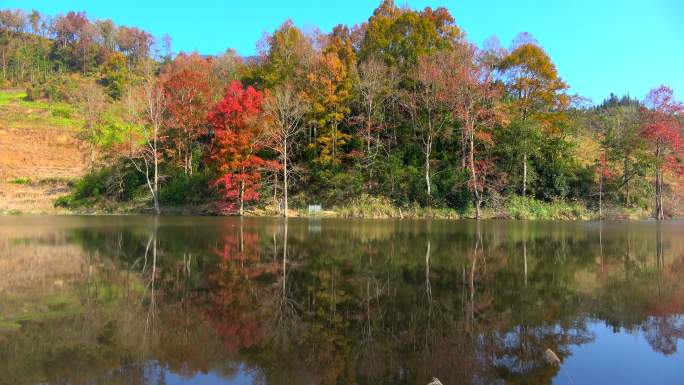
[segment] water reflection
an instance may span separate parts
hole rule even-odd
[[[676,362],[684,335],[684,223],[571,223],[284,220],[212,218],[80,217],[0,218],[0,367],[0,384],[252,383],[267,384],[427,384],[435,376],[444,384],[520,384],[611,383],[611,371],[621,384],[638,383],[642,371],[657,370],[654,384],[677,383],[684,374]],[[623,361],[610,361],[625,347],[613,337],[631,335],[641,341]],[[558,357],[561,366],[546,359],[548,348]],[[646,369],[637,362],[650,362]]]

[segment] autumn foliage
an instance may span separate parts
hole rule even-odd
[[[678,153],[684,144],[681,134],[681,125],[680,118],[682,113],[684,113],[684,105],[674,99],[673,90],[665,85],[662,85],[651,90],[644,101],[647,108],[644,112],[644,126],[642,132],[643,136],[653,143],[656,150],[663,156],[672,156]]]
[[[265,142],[264,128],[261,120],[263,95],[252,87],[243,88],[241,82],[233,81],[226,90],[224,98],[215,106],[209,114],[209,119],[214,135],[211,157],[220,176],[214,183],[221,187],[224,201],[222,207],[224,211],[238,211],[242,213],[244,209],[244,203],[258,200],[261,177],[264,170],[277,168],[277,164],[271,161],[266,160],[259,156],[259,152],[263,149]]]
[[[210,81],[210,63],[196,54],[191,55],[179,55],[162,76],[163,85],[167,101],[168,115],[166,121],[168,137],[174,144],[174,151],[171,155],[178,160],[187,175],[192,175],[193,169],[193,155],[198,144],[198,139],[207,133],[207,118],[208,110],[211,105],[212,88]]]
[[[242,57],[229,47],[223,54],[174,53],[168,35],[156,43],[150,34],[134,27],[116,26],[111,20],[91,20],[81,11],[52,18],[19,10],[0,10],[0,80],[18,88],[29,86],[27,98],[53,97],[82,104],[84,126],[93,142],[126,138],[129,145],[124,152],[115,144],[92,149],[92,167],[117,168],[94,191],[107,191],[108,198],[133,197],[120,192],[149,190],[155,213],[163,206],[185,206],[211,211],[217,204],[221,213],[244,213],[246,205],[287,216],[289,208],[320,204],[328,208],[351,206],[362,196],[386,199],[396,210],[413,208],[446,209],[458,216],[514,216],[516,197],[549,203],[578,202],[591,216],[596,208],[622,216],[621,208],[640,210],[639,216],[652,210],[658,218],[678,215],[676,183],[684,173],[682,133],[682,106],[668,87],[655,88],[645,100],[613,96],[598,105],[569,92],[570,88],[546,49],[528,33],[519,33],[505,49],[494,36],[481,45],[471,42],[447,7],[416,9],[401,6],[394,0],[380,0],[376,9],[358,26],[337,25],[329,32],[301,29],[289,19],[257,43],[256,56]],[[129,98],[144,83],[150,91],[145,98]],[[139,175],[126,176],[132,162]],[[155,156],[142,157],[144,146]]]
[[[645,100],[646,111],[644,110],[642,134],[651,145],[655,159],[655,165],[656,173],[655,178],[656,198],[655,215],[657,219],[664,219],[663,195],[664,185],[664,173],[669,171],[677,178],[684,176],[684,168],[681,163],[684,156],[682,151],[684,143],[681,132],[681,116],[684,111],[684,105],[674,99],[673,90],[666,86],[662,85],[651,90]]]

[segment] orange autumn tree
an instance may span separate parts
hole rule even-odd
[[[339,165],[340,161],[339,147],[346,145],[352,138],[351,134],[341,131],[340,127],[351,112],[350,105],[353,95],[352,73],[356,64],[356,58],[353,50],[349,29],[343,26],[335,27],[323,52],[314,63],[313,70],[308,74],[307,79],[309,83],[308,95],[311,102],[311,110],[310,125],[314,131],[312,136],[313,142],[308,145],[316,153],[314,162],[323,165]]]
[[[214,135],[210,157],[216,163],[219,176],[214,183],[222,188],[224,201],[222,205],[223,211],[233,212],[237,211],[240,215],[244,215],[244,203],[258,200],[262,170],[277,168],[277,163],[261,158],[258,153],[263,149],[264,139],[262,121],[262,108],[263,94],[251,87],[244,88],[240,82],[234,80],[226,90],[224,98],[215,106],[209,114],[209,121],[214,131]]]
[[[207,134],[207,116],[209,108],[212,104],[211,63],[197,54],[187,55],[181,54],[169,65],[161,76],[165,95],[167,101],[168,111],[165,124],[168,132],[168,139],[173,142],[174,147],[173,157],[181,161],[185,175],[193,175],[193,156],[200,142],[200,138]]]

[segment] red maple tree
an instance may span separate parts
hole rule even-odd
[[[681,161],[684,156],[682,151],[684,143],[681,133],[681,116],[684,112],[684,105],[674,99],[673,90],[667,86],[661,85],[648,93],[644,102],[646,108],[643,112],[643,125],[641,134],[651,145],[655,158],[656,178],[655,176],[656,199],[655,217],[660,220],[664,219],[663,194],[664,173],[669,172],[678,177],[684,176],[684,168]]]
[[[217,104],[209,114],[209,121],[214,130],[214,137],[212,145],[211,159],[216,163],[220,176],[214,183],[222,187],[224,199],[222,210],[230,212],[237,210],[241,216],[244,212],[244,203],[258,200],[261,176],[264,170],[277,168],[277,162],[266,160],[259,156],[264,144],[262,110],[263,94],[251,87],[244,88],[240,82],[234,80],[226,90],[224,98]]]

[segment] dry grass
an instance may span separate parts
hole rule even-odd
[[[83,175],[86,169],[87,149],[83,142],[75,138],[79,127],[78,121],[54,116],[54,108],[67,109],[62,105],[56,107],[45,102],[26,102],[21,99],[21,93],[14,91],[0,91],[0,212],[13,212],[54,213],[53,200],[66,192],[66,181]],[[17,180],[30,180],[32,183],[11,183]]]

